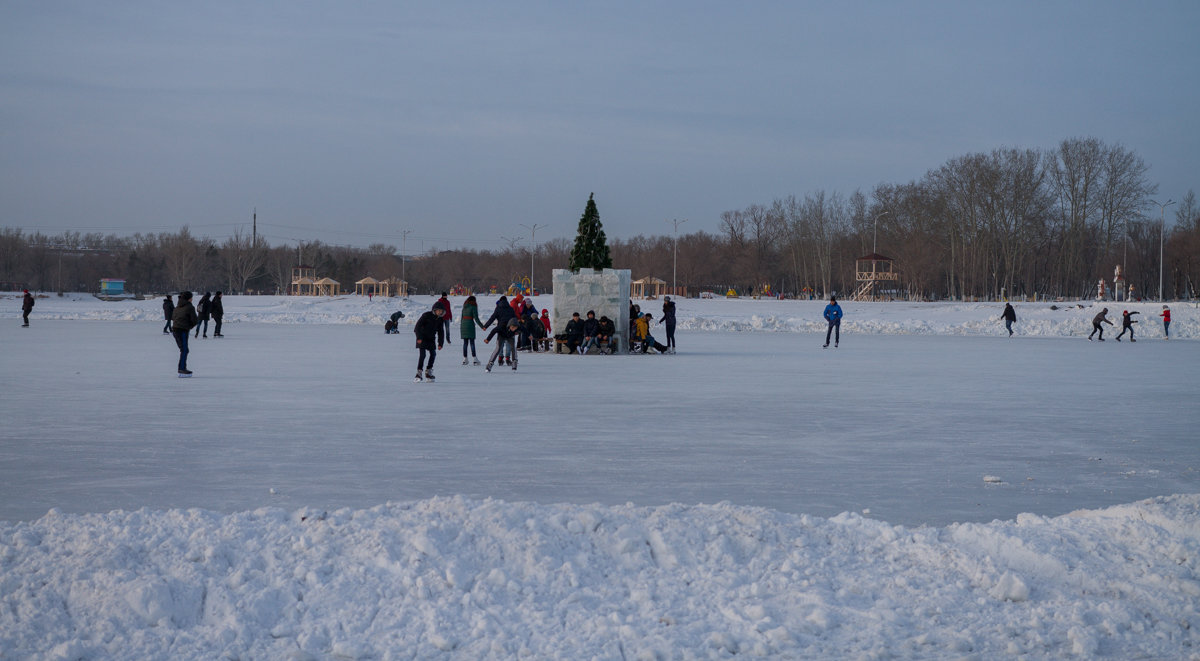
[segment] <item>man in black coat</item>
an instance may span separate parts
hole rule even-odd
[[[194,308],[198,317],[198,321],[195,327],[195,336],[199,337],[203,331],[203,337],[207,338],[207,331],[211,308],[211,301],[209,292],[205,292]]]
[[[24,293],[22,305],[22,309],[23,327],[29,327],[29,316],[35,304],[35,299],[28,290],[24,290]]]
[[[214,332],[214,337],[224,337],[221,331],[222,325],[223,311],[222,292],[217,291],[210,303],[210,313],[215,325]]]
[[[419,359],[415,381],[427,380],[431,382],[435,380],[432,370],[436,357],[437,350],[442,348],[444,341],[444,326],[442,319],[444,312],[441,306],[435,305],[432,310],[423,313],[414,326],[414,333],[416,337],[416,346],[419,351]],[[428,365],[424,362],[428,353]]]
[[[163,329],[163,334],[170,334],[171,330],[173,312],[175,307],[170,294],[167,294],[162,302],[162,306],[166,323]]]
[[[486,331],[494,321],[498,326],[507,328],[509,320],[515,319],[515,312],[509,303],[506,296],[501,296],[497,301],[494,311],[487,321],[483,324],[482,328]],[[502,350],[499,359],[501,365],[505,364],[506,360],[506,354],[509,350],[509,346],[506,342],[501,344]],[[508,356],[507,359],[510,363],[513,356]]]
[[[172,326],[172,332],[180,352],[180,356],[178,364],[178,373],[180,377],[190,377],[192,373],[187,367],[187,357],[189,352],[188,343],[188,337],[192,328],[198,325],[198,315],[191,302],[192,296],[191,291],[184,291],[179,294],[179,302],[173,311]]]

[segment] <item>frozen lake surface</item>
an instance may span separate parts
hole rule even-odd
[[[229,298],[225,338],[192,340],[192,379],[175,378],[176,347],[159,329],[157,300],[108,304],[78,296],[41,300],[26,330],[5,303],[0,363],[0,649],[47,658],[572,658],[881,657],[1187,658],[1200,649],[1200,417],[1195,310],[1179,309],[1170,343],[1153,323],[1139,324],[1139,343],[1087,342],[1091,307],[1019,306],[1018,338],[1003,338],[996,304],[848,304],[841,348],[821,349],[820,302],[680,301],[679,354],[672,356],[521,356],[519,371],[462,366],[459,339],[439,354],[436,384],[415,384],[411,325],[388,337],[380,326],[396,302],[353,299]],[[433,300],[401,302],[411,319]]]

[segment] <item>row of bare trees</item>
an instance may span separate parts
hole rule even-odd
[[[640,236],[609,241],[614,267],[632,269],[635,278],[650,275],[691,290],[759,292],[769,285],[773,292],[822,296],[853,291],[856,258],[875,251],[894,259],[901,276],[897,298],[1091,297],[1100,278],[1111,278],[1117,264],[1142,296],[1157,297],[1162,240],[1164,293],[1167,298],[1193,296],[1200,281],[1200,210],[1191,191],[1169,209],[1174,225],[1160,236],[1163,213],[1145,163],[1133,151],[1092,138],[1073,138],[1048,151],[1009,148],[953,158],[915,182],[879,185],[868,195],[815,191],[721,213],[716,234],[702,231],[678,236]],[[402,257],[394,246],[378,244],[363,248],[310,242],[278,247],[239,231],[222,242],[195,236],[185,227],[178,232],[127,236],[69,233],[52,236],[0,228],[0,287],[46,290],[95,291],[103,277],[124,277],[131,292],[156,293],[183,289],[273,293],[287,291],[293,266],[305,264],[349,287],[362,277],[404,277],[416,292],[436,292],[458,285],[482,293],[528,277],[532,258],[534,286],[548,290],[553,269],[567,267],[572,241],[558,238],[530,249],[436,251]]]

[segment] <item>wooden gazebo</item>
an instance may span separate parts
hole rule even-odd
[[[324,277],[314,283],[316,290],[315,295],[322,296],[336,296],[341,294],[340,283],[328,277]]]
[[[882,293],[885,288],[894,289],[895,285],[899,280],[899,274],[894,268],[892,259],[877,253],[872,253],[856,259],[856,279],[858,286],[854,294],[851,298],[856,301],[868,301],[881,300],[888,298]],[[884,286],[891,283],[891,287]]]
[[[377,294],[384,296],[398,296],[403,298],[408,296],[408,282],[395,277],[379,280]]]
[[[650,276],[648,276],[630,283],[630,294],[631,298],[653,299],[662,296],[665,292],[667,283],[663,280]]]
[[[372,277],[368,276],[355,283],[356,287],[356,295],[373,295],[380,294],[380,282]]]

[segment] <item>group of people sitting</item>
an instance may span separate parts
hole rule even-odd
[[[565,342],[569,353],[586,354],[595,349],[598,353],[607,354],[613,353],[617,347],[614,339],[615,325],[613,321],[606,316],[596,317],[594,311],[589,310],[585,319],[581,319],[579,312],[574,312],[571,319],[567,322],[564,332],[555,336],[556,340],[561,340]]]

